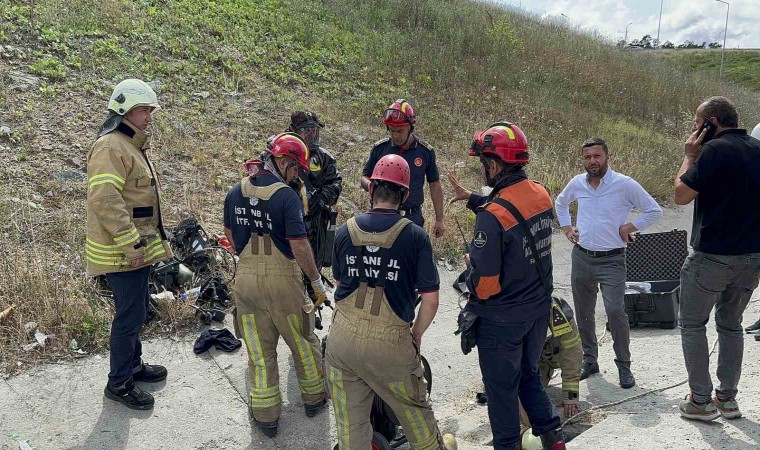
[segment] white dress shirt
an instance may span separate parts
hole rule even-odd
[[[578,244],[587,250],[602,251],[624,248],[626,244],[619,235],[619,227],[628,222],[628,218],[634,207],[643,212],[630,222],[640,231],[650,226],[662,216],[662,210],[653,198],[631,177],[617,173],[609,167],[596,189],[589,184],[587,174],[581,174],[574,177],[555,200],[556,211],[560,226],[564,227],[572,224],[569,208],[571,202],[578,199],[578,209],[576,225],[579,232]]]

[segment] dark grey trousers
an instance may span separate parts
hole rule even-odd
[[[742,316],[760,277],[760,253],[740,255],[718,255],[696,252],[685,261],[681,274],[681,289],[679,323],[681,329],[682,345],[690,388],[696,402],[706,402],[711,399],[713,387],[709,370],[709,351],[706,333],[706,325],[710,317],[711,310],[715,307],[715,319],[718,336],[718,353],[717,376],[721,384],[715,395],[723,400],[735,397],[738,391],[737,387],[740,378],[743,355],[744,339],[742,327]]]
[[[616,360],[623,362],[630,362],[630,327],[624,304],[626,273],[625,254],[601,257],[591,257],[574,246],[572,253],[571,283],[577,323],[582,343],[584,361],[596,364],[598,356],[598,346],[595,327],[595,310],[599,288],[601,289],[605,310],[608,317]]]

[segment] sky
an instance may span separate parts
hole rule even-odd
[[[628,24],[628,40],[639,39],[649,33],[654,39],[657,35],[661,0],[542,0],[489,0],[494,2],[524,9],[543,18],[567,21],[569,26],[576,26],[588,31],[596,30],[614,42],[624,39],[625,29]],[[662,0],[662,20],[660,30],[660,41],[664,42],[669,40],[677,45],[688,39],[697,43],[718,41],[722,44],[726,18],[727,5],[716,0]],[[726,48],[760,48],[760,0],[727,0],[730,4]]]

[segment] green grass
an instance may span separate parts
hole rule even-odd
[[[265,138],[285,127],[291,110],[306,107],[317,111],[327,125],[322,140],[335,155],[344,174],[344,198],[361,209],[368,206],[366,194],[358,188],[359,172],[372,143],[386,135],[378,116],[395,98],[407,98],[418,111],[418,134],[436,149],[441,173],[463,161],[458,174],[471,189],[480,188],[480,166],[465,154],[474,131],[500,119],[516,122],[527,134],[532,154],[528,174],[546,185],[555,196],[580,169],[580,142],[595,135],[609,141],[613,168],[632,176],[659,199],[668,199],[695,107],[705,96],[723,94],[735,100],[745,126],[760,121],[760,94],[732,82],[720,83],[713,74],[674,64],[649,52],[626,52],[571,29],[482,3],[453,0],[38,0],[33,11],[28,0],[0,0],[0,45],[16,48],[0,61],[0,122],[13,128],[13,139],[0,142],[13,164],[0,166],[0,178],[31,181],[14,183],[0,197],[0,209],[11,217],[0,225],[0,251],[9,252],[23,243],[34,256],[5,261],[0,278],[17,277],[0,297],[27,301],[20,314],[2,324],[0,347],[17,349],[23,340],[22,321],[37,314],[44,329],[61,336],[59,350],[66,350],[69,336],[81,338],[95,349],[104,344],[107,316],[86,283],[81,262],[73,265],[75,273],[56,285],[44,280],[82,252],[85,183],[34,183],[41,175],[70,168],[64,160],[76,157],[83,160],[104,115],[106,102],[115,84],[128,76],[158,81],[161,106],[153,132],[153,157],[165,179],[162,203],[168,224],[176,223],[183,212],[195,213],[210,232],[221,232],[221,208],[226,189],[241,178],[240,162],[261,152]],[[433,241],[438,256],[453,258],[462,252],[454,217],[458,218],[466,234],[472,233],[473,217],[460,205],[446,206],[447,238]],[[42,202],[43,210],[30,212],[46,219],[32,222],[4,198],[14,197],[26,201],[50,190],[54,196]],[[13,84],[10,71],[31,73],[43,78],[34,89],[5,89]],[[51,252],[48,247],[63,242],[70,247],[66,252]],[[356,211],[341,203],[342,220]],[[26,292],[22,285],[27,282],[36,287]],[[429,201],[424,213],[433,219]],[[751,68],[739,71],[756,75]]]
[[[755,92],[760,92],[760,50],[753,51],[749,50],[734,50],[726,49],[724,65],[724,78]],[[721,50],[673,50],[664,52],[658,52],[663,59],[670,62],[694,71],[704,71],[712,77],[719,77],[722,54]]]

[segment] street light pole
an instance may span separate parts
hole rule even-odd
[[[659,48],[660,46],[660,34],[661,22],[663,6],[664,0],[661,0],[661,5],[659,19],[658,23],[657,42],[656,48]]]
[[[725,26],[724,31],[724,36],[721,61],[720,72],[719,78],[722,79],[725,58],[726,38],[727,34],[728,16],[729,18],[730,5],[728,2],[721,0],[715,0],[722,3],[727,4],[727,9]]]
[[[631,22],[627,24],[625,28],[625,35],[624,40],[627,45],[627,43],[628,27],[633,23]]]

